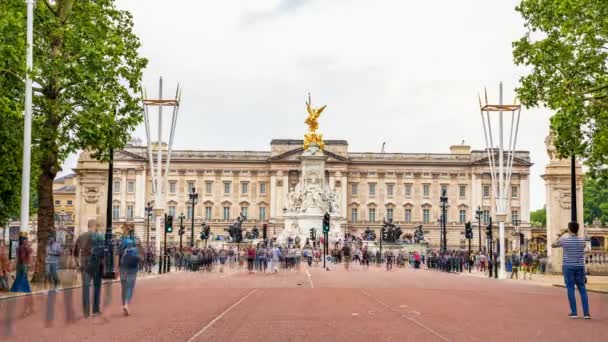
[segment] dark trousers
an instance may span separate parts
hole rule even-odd
[[[102,279],[101,268],[92,274],[90,274],[84,270],[81,274],[82,276],[82,300],[84,316],[87,317],[90,315],[90,297],[91,299],[90,290],[91,281],[93,284],[93,307],[92,313],[95,314],[100,313],[100,296]]]

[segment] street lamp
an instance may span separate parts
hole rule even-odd
[[[191,248],[195,247],[194,246],[194,218],[195,206],[198,202],[198,192],[197,194],[194,186],[193,186],[190,193],[189,194],[189,198],[191,206],[191,213],[190,217],[191,221]]]
[[[447,191],[444,189],[440,198],[441,207],[442,211],[442,250],[444,253],[447,252],[447,225],[446,227],[447,219],[447,201],[448,203]]]
[[[516,235],[518,240],[519,240],[520,249],[519,249],[521,254],[523,251],[523,245],[521,237],[521,233],[519,229],[520,221],[519,219],[515,218],[511,220],[513,221],[512,222],[514,227],[514,235]]]
[[[149,231],[150,219],[152,216],[153,212],[153,208],[151,202],[147,202],[147,204],[145,208],[146,222],[146,247],[149,247],[149,243],[150,233]]]
[[[479,245],[479,249],[480,253],[482,249],[481,234],[481,223],[482,211],[480,206],[479,205],[475,213],[476,214],[475,217],[478,221],[478,227]]]
[[[182,239],[185,232],[185,228],[183,222],[185,218],[184,214],[182,212],[178,217],[180,221],[180,228],[179,232],[180,242],[180,253],[182,250]]]

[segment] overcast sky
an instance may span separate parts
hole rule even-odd
[[[157,94],[159,76],[165,79],[165,94],[173,94],[178,81],[184,89],[174,148],[242,150],[268,150],[272,138],[301,138],[306,129],[304,104],[307,92],[311,92],[314,104],[328,106],[320,118],[320,130],[326,139],[347,139],[351,151],[380,151],[382,142],[386,142],[386,152],[449,152],[449,146],[464,140],[475,149],[485,149],[477,95],[487,85],[491,102],[498,102],[498,81],[504,81],[506,102],[512,102],[518,78],[526,71],[513,65],[511,42],[524,35],[523,21],[515,10],[516,0],[411,1],[327,0],[162,0],[117,0],[118,6],[133,13],[136,31],[142,42],[141,54],[150,60],[143,81],[149,95]],[[533,164],[531,179],[531,207],[536,210],[545,204],[544,184],[540,176],[548,160],[543,142],[548,130],[549,111],[543,109],[523,110],[518,149],[530,150]],[[135,133],[145,141],[143,125]],[[71,158],[66,165],[73,167],[75,158]]]

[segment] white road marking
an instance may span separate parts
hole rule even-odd
[[[424,324],[416,319],[403,314],[400,316],[412,322],[431,333],[444,341],[451,341],[451,340],[443,336],[436,331],[429,327]],[[361,290],[362,293],[383,306],[389,310],[399,313],[401,313],[394,309],[393,309],[387,304],[380,300],[363,290]],[[419,314],[421,313],[417,312],[415,313]],[[416,312],[414,311],[409,311],[412,312]]]
[[[199,331],[189,339],[188,338],[187,342],[191,342],[193,341],[199,336],[230,311],[241,303],[258,290],[254,289],[246,295],[227,309],[215,318]]]
[[[314,285],[310,274],[308,270],[306,270],[306,274],[308,278],[311,288],[314,288]]]

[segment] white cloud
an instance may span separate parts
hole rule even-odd
[[[512,62],[511,43],[524,33],[522,22],[515,10],[517,0],[420,1],[316,0],[252,1],[248,0],[198,1],[190,0],[118,0],[119,7],[132,11],[137,31],[142,41],[142,54],[150,59],[144,81],[149,93],[156,93],[159,75],[165,76],[165,93],[172,93],[178,80],[183,88],[183,100],[175,144],[178,148],[267,150],[271,138],[298,138],[304,133],[304,100],[310,90],[314,102],[329,105],[320,121],[320,129],[326,138],[348,139],[352,151],[379,151],[382,142],[387,141],[387,151],[417,152],[447,152],[449,146],[464,139],[478,149],[484,147],[481,122],[478,112],[477,94],[487,84],[490,96],[496,97],[498,81],[505,82],[505,99],[510,101],[521,71]],[[548,111],[525,110],[522,117],[519,148],[530,150],[534,164],[531,179],[532,208],[540,208],[544,202],[544,186],[540,176],[546,162],[543,140],[548,130]],[[141,127],[137,134],[145,137]]]

